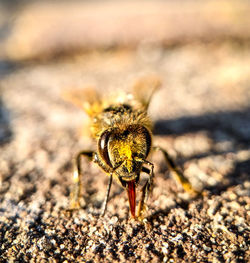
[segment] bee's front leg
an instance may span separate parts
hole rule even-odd
[[[74,161],[74,165],[73,182],[74,184],[71,191],[70,196],[70,209],[78,209],[80,208],[80,204],[79,199],[80,199],[81,183],[81,176],[82,172],[81,161],[81,157],[87,157],[90,161],[93,159],[94,153],[93,151],[82,151],[78,153]]]
[[[111,174],[109,179],[109,183],[107,189],[104,201],[102,207],[101,216],[104,216],[105,212],[106,212],[108,200],[109,196],[112,183],[113,175]]]
[[[146,209],[146,207],[145,202],[147,201],[149,193],[152,191],[154,175],[153,168],[154,170],[154,165],[151,163],[147,161],[145,161],[143,162],[147,164],[151,167],[150,168],[149,170],[147,167],[142,166],[142,172],[144,172],[148,174],[149,175],[149,179],[146,182],[141,191],[142,191],[142,193],[140,201],[138,206],[137,217],[140,220],[144,219],[143,218],[143,214]]]
[[[177,167],[172,159],[166,151],[160,147],[156,146],[158,147],[153,147],[154,150],[158,150],[162,152],[163,154],[168,167],[172,174],[175,180],[181,184],[184,190],[191,194],[192,195],[196,195],[200,193],[194,189],[189,181],[184,175]]]

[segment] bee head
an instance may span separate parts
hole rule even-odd
[[[147,128],[141,125],[136,124],[132,124],[127,126],[122,129],[116,128],[109,130],[103,132],[99,139],[98,146],[98,153],[100,158],[109,168],[113,168],[123,186],[126,187],[128,181],[135,180],[139,180],[139,176],[142,164],[148,155],[151,148],[151,135]]]

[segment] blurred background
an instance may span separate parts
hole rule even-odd
[[[246,198],[249,185],[250,155],[250,2],[246,0],[210,0],[198,1],[192,0],[142,1],[30,1],[26,0],[6,1],[0,0],[0,184],[1,210],[10,221],[19,213],[26,211],[26,225],[39,211],[45,223],[52,211],[60,218],[59,212],[61,207],[67,207],[72,167],[72,159],[79,150],[93,147],[92,143],[80,137],[82,124],[86,119],[84,113],[63,100],[61,95],[64,89],[83,88],[90,85],[95,87],[105,94],[116,89],[129,90],[135,80],[141,76],[153,73],[159,75],[163,82],[163,86],[153,99],[150,110],[150,114],[155,122],[155,142],[166,148],[169,152],[185,170],[185,172],[197,189],[206,189],[215,195],[207,206],[221,202],[216,209],[223,207],[230,213],[231,206],[223,203],[232,198],[232,190],[236,197]],[[165,176],[166,167],[157,169],[160,175],[156,178],[154,194],[150,203],[151,211],[166,211],[170,203],[176,206],[176,185]],[[85,190],[84,195],[90,199],[89,206],[81,214],[86,219],[94,211],[99,211],[98,207],[103,199],[107,176],[90,176],[101,172],[92,169],[86,179],[90,190]],[[112,214],[117,213],[120,218],[126,219],[127,204],[125,195],[115,195],[108,207]],[[237,208],[242,228],[246,226],[246,206],[241,204]],[[29,246],[24,239],[23,249]],[[154,162],[162,163],[160,156]],[[221,191],[226,191],[224,196],[220,197]],[[192,254],[199,253],[199,249]]]
[[[171,47],[187,43],[201,41],[205,42],[232,40],[241,41],[248,41],[250,32],[249,25],[249,1],[243,1],[183,1],[69,1],[34,1],[23,0],[19,1],[1,1],[1,55],[7,59],[22,61],[26,60],[43,59],[54,57],[58,55],[97,49],[114,48],[135,48],[141,45],[147,47],[157,45],[164,47]]]
[[[250,9],[249,1],[160,1],[33,1],[24,0],[20,1],[0,1],[0,66],[1,88],[8,87],[17,95],[19,91],[24,96],[26,90],[33,90],[32,97],[44,85],[47,93],[70,87],[78,88],[87,85],[105,86],[105,89],[123,88],[130,87],[133,78],[150,72],[155,72],[164,80],[164,86],[160,98],[164,98],[164,103],[158,103],[154,107],[162,119],[180,117],[188,115],[198,115],[223,111],[237,111],[249,108],[249,92],[250,65],[249,61]],[[241,132],[248,136],[249,132],[248,128]],[[243,124],[238,123],[236,130],[240,130]]]

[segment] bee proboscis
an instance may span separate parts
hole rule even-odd
[[[148,107],[153,94],[159,87],[162,84],[158,77],[150,75],[138,80],[134,85],[132,93],[122,97],[118,96],[109,98],[104,98],[93,89],[77,90],[67,94],[67,98],[75,104],[79,106],[87,113],[90,118],[91,123],[90,127],[91,135],[96,142],[96,150],[92,151],[88,150],[79,152],[75,159],[74,176],[74,186],[71,195],[71,209],[80,208],[79,202],[81,183],[81,157],[86,157],[99,165],[105,173],[109,175],[109,183],[101,214],[104,215],[106,209],[112,182],[114,178],[121,186],[127,190],[131,216],[134,218],[142,219],[146,206],[146,201],[149,195],[152,190],[154,177],[154,164],[148,160],[149,156],[153,151],[158,150],[162,152],[166,161],[168,167],[174,176],[182,185],[184,189],[192,194],[196,192],[192,187],[188,180],[177,167],[166,151],[160,147],[153,146],[152,133],[152,123],[147,113]],[[148,174],[148,179],[141,190],[142,192],[136,214],[136,189],[139,183],[141,172]]]

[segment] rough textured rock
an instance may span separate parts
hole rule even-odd
[[[8,261],[70,262],[84,260],[94,262],[98,260],[111,261],[158,261],[180,262],[184,261],[221,262],[246,262],[249,258],[249,197],[250,185],[249,181],[250,157],[249,141],[250,127],[249,101],[250,52],[247,47],[228,44],[218,46],[192,45],[170,50],[158,50],[147,54],[147,64],[140,51],[128,52],[111,52],[79,56],[74,58],[42,64],[33,64],[12,68],[2,73],[1,84],[2,101],[1,105],[0,200],[0,250],[2,262]],[[129,220],[127,196],[117,185],[113,185],[107,213],[103,219],[98,217],[107,184],[107,176],[93,165],[84,161],[84,168],[82,208],[72,213],[66,211],[72,179],[72,159],[78,150],[94,147],[90,141],[78,135],[86,118],[81,111],[62,100],[60,93],[65,88],[83,86],[94,82],[104,93],[129,86],[133,78],[153,70],[163,78],[163,87],[153,99],[149,113],[155,121],[155,143],[165,147],[178,162],[197,189],[203,190],[204,196],[192,201],[170,177],[160,154],[153,157],[156,168],[156,178],[153,193],[150,200],[145,224]],[[157,59],[154,52],[158,52]]]

